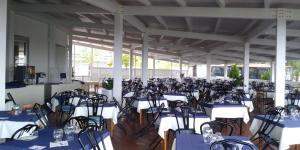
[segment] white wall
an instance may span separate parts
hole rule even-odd
[[[48,48],[49,50],[48,43],[48,34],[49,28],[48,30],[49,25],[46,23],[41,22],[30,18],[18,15],[14,15],[14,34],[24,36],[29,38],[29,64],[27,65],[31,65],[36,67],[36,72],[43,72],[47,73],[48,71],[48,61],[49,63],[48,54]],[[67,33],[61,30],[56,28],[55,31],[55,43],[56,45],[60,45],[62,47],[66,47],[67,39]],[[56,62],[56,58],[51,57],[50,61],[55,62]],[[56,50],[52,52],[55,54]],[[57,65],[55,66],[59,66],[61,65]],[[53,81],[48,81],[51,82]]]
[[[201,64],[197,65],[197,77],[200,78],[206,78],[207,74],[207,65],[205,64]]]

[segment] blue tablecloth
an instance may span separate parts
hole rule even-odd
[[[253,101],[253,99],[245,97],[244,97],[240,100],[243,101]],[[233,98],[229,96],[224,98],[225,102],[227,100],[233,100]]]
[[[148,101],[147,97],[138,97],[137,100],[140,101]],[[159,100],[159,101],[162,100],[167,100],[165,98],[161,97]]]
[[[214,102],[216,103],[208,103],[203,106],[206,107],[211,108],[226,107],[246,107],[246,106],[239,104],[224,103],[220,103]]]
[[[211,145],[204,143],[203,136],[198,134],[193,134],[181,133],[177,133],[176,136],[176,150],[209,150]],[[249,141],[249,138],[240,136],[225,136],[224,139],[235,139],[245,141]],[[249,149],[245,147],[244,146],[243,150]]]
[[[0,111],[0,120],[16,121],[16,122],[20,121],[21,122],[25,122],[29,121],[30,123],[30,121],[35,122],[38,120],[37,116],[34,114],[30,114],[30,115],[25,112],[20,113],[22,114],[16,115],[11,115],[9,111]]]
[[[297,119],[299,120],[293,120],[287,117],[282,120],[284,121],[277,122],[273,122],[275,125],[283,128],[300,128],[300,118]],[[264,115],[259,115],[255,116],[255,118],[261,120],[266,121],[266,118],[265,120]]]
[[[55,141],[53,137],[53,130],[56,128],[47,128],[40,131],[39,132],[39,136],[38,138],[31,141],[23,141],[17,140],[8,142],[1,144],[0,145],[0,149],[3,150],[25,150],[34,145],[42,146],[46,146],[45,150],[46,149],[50,149],[49,145],[51,141],[52,142]],[[51,148],[51,150],[70,150],[81,149],[81,147],[77,139],[77,137],[75,137],[73,141],[69,141],[68,144],[70,146],[67,146]],[[110,134],[110,133],[106,131],[102,131],[104,132],[97,132],[96,136],[98,141],[100,141],[100,136],[101,134],[103,139],[111,135]],[[84,141],[88,139],[83,139],[83,143],[87,143]]]
[[[176,114],[176,115],[180,116],[181,114],[181,113],[177,111],[174,111],[170,112],[169,110],[166,110],[162,111],[161,117],[175,117],[175,112]],[[206,113],[200,112],[196,112],[195,114],[195,118],[208,118],[210,117],[205,114]],[[191,116],[193,115],[191,114],[190,114]]]

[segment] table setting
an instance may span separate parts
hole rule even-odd
[[[279,141],[279,149],[281,150],[288,149],[291,145],[300,144],[300,116],[299,111],[295,109],[292,109],[288,112],[284,111],[281,113],[281,117],[279,121],[278,122],[274,122],[272,123],[276,125],[275,126],[273,130],[270,134],[270,137]],[[261,124],[266,120],[264,115],[259,115],[255,116],[252,123],[250,127],[250,130],[253,134],[256,133]]]
[[[150,105],[148,100],[147,97],[139,97],[134,101],[133,106],[137,108],[137,112],[139,113],[142,111],[140,110],[147,109],[150,107],[153,107],[153,102],[150,102]],[[165,108],[168,108],[168,104],[167,99],[166,99],[162,97],[157,100],[156,101],[157,106],[158,106],[162,104],[164,104]]]
[[[47,128],[39,130],[38,131],[37,136],[39,137],[29,140],[21,140],[23,139],[11,141],[1,144],[0,145],[0,149],[4,150],[8,150],[12,149],[16,150],[33,149],[35,150],[50,149],[72,150],[81,148],[80,144],[77,139],[77,134],[80,130],[76,129],[76,127],[64,127],[63,129],[57,128]],[[101,148],[103,148],[102,139],[107,150],[112,150],[113,148],[111,141],[110,134],[108,131],[102,131],[100,132],[96,132],[95,135],[97,140],[100,147]],[[83,139],[83,143],[87,143],[87,139]],[[90,145],[86,145],[86,146],[89,150]]]

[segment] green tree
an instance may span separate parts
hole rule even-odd
[[[269,70],[264,71],[261,75],[261,79],[264,80],[270,80],[271,78],[271,71]]]
[[[231,69],[229,73],[229,78],[236,79],[238,79],[240,76],[240,71],[236,64],[232,66],[231,65]]]
[[[122,65],[127,69],[129,66],[129,62],[130,64],[129,59],[129,55],[127,54],[122,54]],[[107,63],[108,66],[111,67],[113,66],[113,59],[112,58],[110,59],[109,60]]]
[[[292,78],[297,81],[299,81],[300,66],[300,61],[296,60],[290,60],[292,61],[288,61],[288,66],[289,64],[292,68],[292,75],[293,77]]]

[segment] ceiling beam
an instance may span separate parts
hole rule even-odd
[[[248,23],[246,27],[244,28],[243,29],[239,34],[239,35],[243,35],[244,34],[252,28],[257,22],[257,20],[253,20],[249,23]]]
[[[264,0],[264,7],[266,8],[270,8],[270,6],[271,0]]]
[[[151,35],[163,35],[168,36],[179,37],[195,39],[207,40],[222,41],[227,42],[240,43],[244,43],[244,41],[242,37],[236,36],[220,35],[212,34],[202,33],[188,32],[180,31],[168,30],[152,29],[148,28],[147,31],[148,34]]]
[[[115,1],[113,0],[83,0],[83,1],[88,3],[92,5],[103,9],[113,13],[121,13],[122,9],[123,6],[122,6]],[[134,16],[124,16],[124,20],[125,20],[133,26],[137,28],[139,31],[144,32],[146,28],[144,24],[138,19]]]
[[[216,0],[216,1],[220,8],[221,7],[222,8],[226,6],[226,4],[225,0]]]
[[[262,39],[253,39],[253,40],[249,42],[252,44],[261,45],[272,46],[276,46],[276,40]],[[300,47],[300,43],[298,42],[287,41],[286,44],[288,48],[297,49],[299,49]]]
[[[300,30],[291,29],[287,29],[286,34],[288,35],[286,36],[295,37],[300,37]],[[275,35],[276,35],[276,29],[270,29],[265,32],[262,34]]]
[[[166,29],[168,29],[168,28],[167,24],[161,16],[154,16],[159,23]],[[138,1],[146,6],[151,6],[152,5],[150,1],[148,0],[138,0]]]
[[[123,6],[122,13],[125,15],[134,15],[163,16],[167,16],[188,17],[195,17],[216,18],[229,18],[250,19],[274,19],[277,17],[276,14],[277,9],[253,8],[226,8],[204,7],[174,7],[152,6]],[[295,9],[295,10],[288,9],[297,17],[300,17],[300,14],[297,15],[295,14],[299,12]]]
[[[27,4],[11,3],[13,4],[9,5],[9,8],[14,10],[16,11],[23,12],[42,13],[48,12],[49,13],[73,13],[92,14],[110,14],[110,12],[105,11],[101,9],[92,6],[84,5],[76,5],[58,4]]]
[[[270,29],[275,25],[277,24],[273,21],[263,21],[260,25],[251,31],[246,40],[249,41],[250,41],[260,36],[261,34]]]

